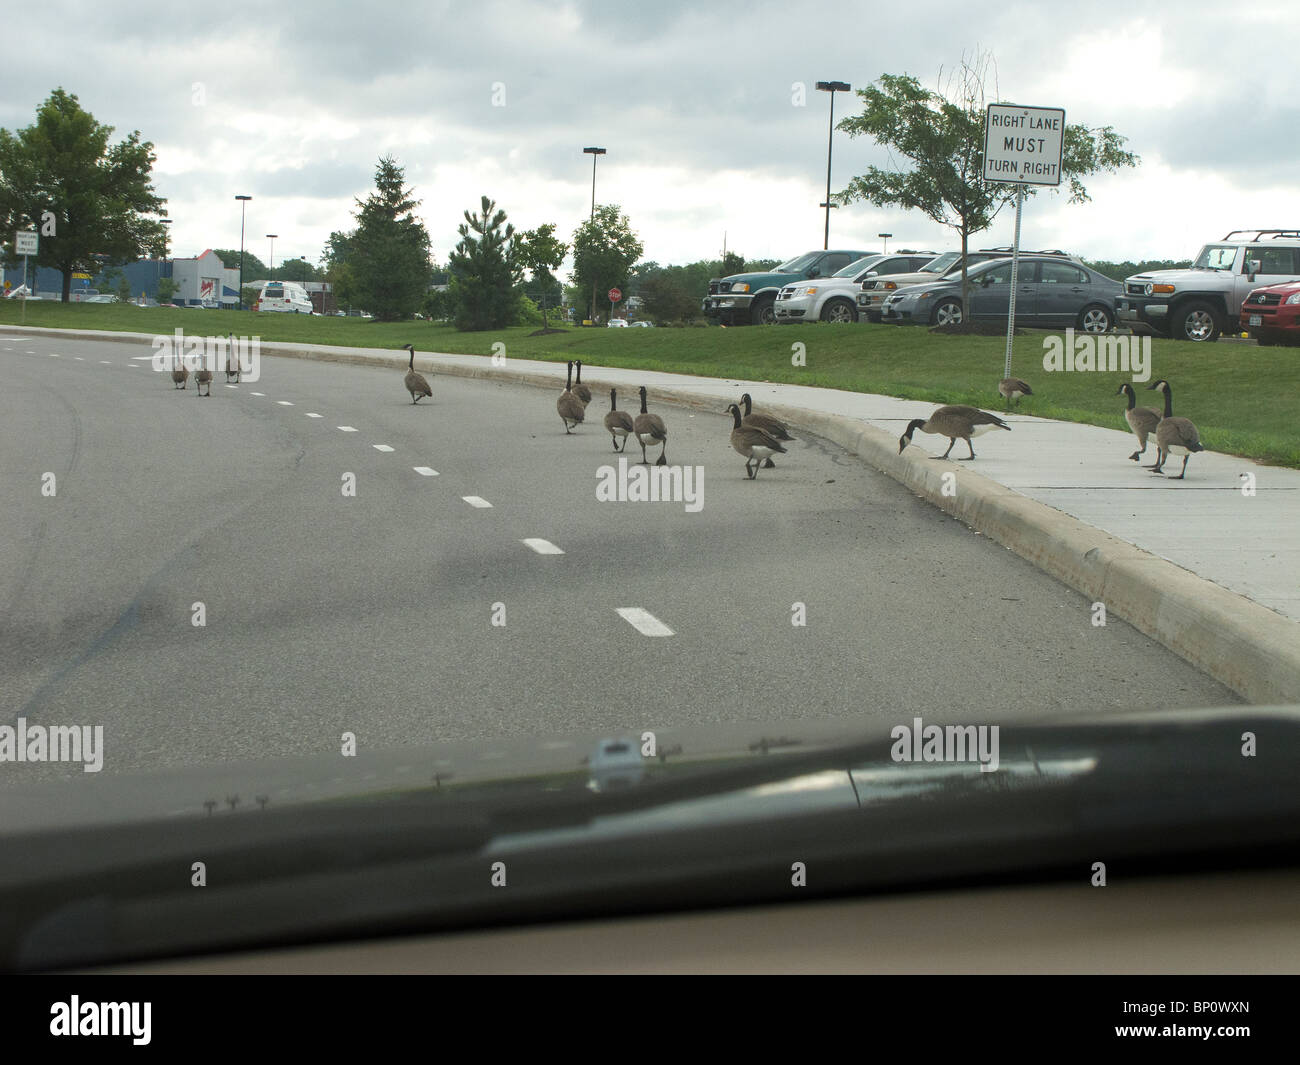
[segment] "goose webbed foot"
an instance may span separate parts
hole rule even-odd
[[[772,459],[769,456],[763,464],[763,468],[775,468],[775,465]]]

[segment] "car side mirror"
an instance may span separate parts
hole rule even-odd
[[[986,288],[990,286],[992,282],[991,278],[986,274],[981,280],[981,286]]]
[[[821,277],[821,272],[819,268],[814,267],[809,271],[807,275],[808,279],[815,279]]]
[[[1255,259],[1247,261],[1248,275],[1248,281],[1254,282],[1256,274],[1260,273],[1262,264],[1261,260]]]

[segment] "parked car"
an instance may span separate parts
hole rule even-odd
[[[1016,323],[1053,329],[1074,326],[1091,334],[1111,331],[1116,320],[1115,304],[1123,285],[1074,261],[1053,256],[1021,256],[1017,280]],[[962,304],[961,276],[958,271],[931,283],[910,286],[897,291],[885,301],[881,321],[904,324],[957,325],[966,317]],[[1006,319],[1009,309],[1012,260],[999,258],[967,269],[970,286],[971,320]]]
[[[951,273],[960,274],[962,259],[960,251],[942,253],[923,265],[914,273],[868,280],[862,284],[863,292],[857,296],[858,312],[872,322],[879,322],[885,301],[898,289],[911,285],[937,280]],[[1011,247],[981,249],[968,252],[966,257],[967,269],[980,262],[1011,257],[1014,251]],[[1022,251],[1020,256],[1048,256],[1066,258],[1079,262],[1078,258],[1060,250]]]
[[[770,271],[738,274],[709,282],[707,295],[702,302],[702,311],[707,318],[725,325],[771,324],[776,321],[774,306],[778,293],[786,285],[801,281],[830,276],[855,261],[874,253],[863,250],[819,250],[809,252],[784,262]]]
[[[254,304],[254,310],[288,313],[312,314],[313,305],[305,289],[298,283],[286,281],[269,281],[263,284],[262,290]]]
[[[626,319],[620,318],[611,318],[607,324],[607,327],[614,328],[624,328],[628,327],[628,323]]]
[[[1253,290],[1243,303],[1240,314],[1241,324],[1260,345],[1268,346],[1281,343],[1290,344],[1300,344],[1300,282],[1289,282]]]
[[[1300,230],[1267,229],[1230,232],[1223,240],[1203,246],[1189,269],[1155,271],[1131,276],[1124,281],[1124,295],[1116,307],[1122,322],[1141,322],[1157,332],[1176,339],[1200,342],[1215,341],[1223,331],[1238,332],[1244,299],[1255,289],[1300,279]]]
[[[780,288],[774,307],[775,319],[780,325],[808,321],[856,322],[858,317],[856,298],[866,280],[884,274],[892,275],[910,272],[932,259],[933,252],[910,252],[891,255],[875,254],[860,258],[825,279],[799,282]]]
[[[96,294],[92,295],[84,296],[77,302],[88,304],[114,304],[120,302],[117,296],[109,294]]]
[[[649,328],[653,328],[653,323],[648,321],[638,321],[630,323],[634,327]]]

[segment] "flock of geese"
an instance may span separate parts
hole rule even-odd
[[[1136,406],[1136,394],[1130,382],[1121,384],[1116,394],[1127,396],[1126,420],[1140,447],[1128,457],[1139,462],[1153,433],[1158,451],[1155,464],[1144,467],[1161,474],[1170,455],[1182,455],[1182,470],[1174,479],[1184,479],[1190,455],[1204,450],[1195,424],[1190,419],[1172,416],[1172,386],[1162,378],[1147,387],[1164,393],[1164,414],[1152,408]],[[794,439],[785,423],[775,417],[753,412],[751,395],[741,396],[744,411],[734,402],[725,409],[734,418],[729,443],[746,461],[747,478],[755,479],[759,468],[774,468],[773,455],[788,453],[783,444]],[[958,439],[966,442],[970,454],[965,459],[975,459],[972,438],[996,429],[1011,431],[1011,427],[996,415],[968,405],[945,405],[934,410],[928,419],[913,419],[899,440],[899,454],[906,449],[916,431],[948,437],[950,445],[940,458],[947,458]],[[603,417],[604,428],[610,433],[615,452],[623,453],[629,436],[635,436],[642,449],[642,464],[649,464],[646,447],[661,446],[655,465],[666,465],[667,428],[661,416],[647,411],[647,388],[640,386],[640,412],[635,416],[617,407],[617,390],[610,389],[610,409]],[[593,397],[589,388],[581,382],[581,360],[567,362],[566,385],[555,406],[568,434],[584,422],[586,409]],[[428,380],[414,369],[414,346],[408,343],[409,363],[403,382],[414,404],[433,395]],[[1023,379],[1008,377],[999,382],[998,391],[1009,407],[1034,391]],[[202,367],[195,371],[196,394],[211,396],[212,370]],[[171,373],[175,388],[185,390],[190,373],[178,357]],[[225,372],[227,382],[240,380],[239,360],[228,352]]]
[[[242,375],[240,361],[235,353],[233,332],[229,337],[226,360],[225,373],[227,383],[240,381]],[[175,389],[185,390],[191,372],[181,359],[179,352],[174,352],[171,376]],[[210,397],[213,371],[201,365],[194,373],[196,388],[196,395]],[[205,385],[208,391],[202,391]]]
[[[732,447],[746,459],[746,471],[748,479],[755,479],[759,468],[774,468],[773,455],[787,453],[783,443],[794,440],[785,423],[772,416],[753,413],[751,395],[743,394],[744,415],[736,403],[728,405],[727,412],[733,415],[733,427],[729,438]],[[617,407],[617,389],[610,388],[610,410],[604,415],[603,426],[610,433],[614,452],[625,451],[628,436],[635,437],[643,450],[642,464],[648,464],[647,447],[660,446],[662,450],[654,465],[665,465],[668,433],[663,418],[647,410],[647,389],[642,385],[639,389],[640,411],[635,417]],[[584,422],[586,408],[592,400],[591,390],[581,383],[581,360],[567,362],[565,391],[556,400],[556,409],[568,433]]]

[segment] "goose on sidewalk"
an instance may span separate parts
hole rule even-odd
[[[940,458],[947,458],[957,439],[965,439],[970,451],[969,459],[973,459],[975,455],[971,441],[973,437],[994,429],[1011,430],[1010,426],[997,416],[967,405],[947,405],[936,409],[927,420],[915,419],[910,422],[905,432],[900,438],[899,451],[900,455],[912,441],[913,432],[917,431],[949,437],[949,446]]]
[[[1162,379],[1148,386],[1148,390],[1161,390],[1165,397],[1165,411],[1156,429],[1156,439],[1158,452],[1156,465],[1146,467],[1157,473],[1163,473],[1164,464],[1170,454],[1183,456],[1183,463],[1180,474],[1169,479],[1184,479],[1190,454],[1206,450],[1200,443],[1198,429],[1190,419],[1172,416],[1172,390],[1168,382]]]
[[[775,437],[755,425],[744,423],[739,406],[733,403],[726,410],[733,415],[733,427],[730,434],[730,442],[734,450],[746,458],[746,471],[749,479],[755,479],[759,466],[772,465],[770,456],[776,453],[786,453],[786,449]]]
[[[1126,421],[1138,442],[1140,448],[1129,456],[1130,460],[1139,461],[1146,448],[1149,435],[1154,434],[1162,415],[1150,407],[1136,407],[1135,391],[1130,383],[1126,382],[1120,385],[1116,395],[1127,395],[1127,408],[1124,414]]]
[[[404,379],[405,387],[412,397],[413,404],[418,403],[419,398],[432,397],[431,389],[428,382],[424,376],[414,370],[414,346],[408,343],[402,347],[410,352],[409,368]]]

